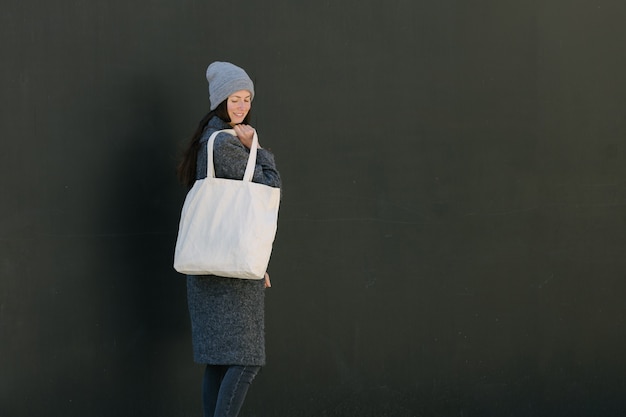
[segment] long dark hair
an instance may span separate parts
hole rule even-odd
[[[200,139],[209,121],[216,115],[226,123],[230,123],[230,118],[227,109],[227,102],[226,100],[221,103],[213,110],[206,114],[199,123],[197,128],[191,137],[186,148],[182,152],[180,161],[177,167],[177,176],[180,182],[187,187],[192,187],[196,179],[197,172],[197,159],[200,148]],[[250,110],[242,123],[249,124],[250,116]]]

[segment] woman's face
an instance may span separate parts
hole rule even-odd
[[[241,90],[234,93],[228,97],[227,102],[227,112],[230,118],[230,125],[233,126],[242,122],[250,110],[251,106],[251,95],[249,91],[245,90]]]

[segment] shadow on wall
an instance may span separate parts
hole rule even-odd
[[[199,396],[188,384],[196,382],[198,369],[192,363],[188,320],[187,316],[185,278],[172,270],[173,251],[184,190],[176,183],[175,170],[179,132],[173,132],[171,125],[171,104],[164,95],[163,86],[156,80],[143,78],[131,80],[121,97],[110,110],[113,117],[107,120],[109,132],[119,132],[110,138],[110,157],[103,163],[108,165],[106,192],[102,194],[101,227],[107,237],[99,263],[103,267],[96,279],[101,287],[100,310],[105,319],[104,335],[113,346],[110,353],[110,370],[106,389],[113,390],[129,415],[160,415],[169,411],[173,416],[180,412],[180,407],[195,405]],[[119,411],[120,403],[109,410],[103,410],[103,415],[110,415],[112,411]]]

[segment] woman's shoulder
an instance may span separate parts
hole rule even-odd
[[[229,132],[220,132],[215,136],[214,147],[232,146],[243,147],[243,146],[239,140],[236,136]]]
[[[223,130],[232,129],[229,125],[217,116],[213,116],[209,121],[205,127],[199,142],[207,142],[211,136],[214,132]],[[220,132],[216,138],[219,137],[223,140],[222,136],[228,135],[228,132]]]
[[[225,149],[239,148],[246,149],[241,142],[236,136],[229,132],[219,132],[215,137],[215,142],[213,142],[213,146],[216,150]]]
[[[238,138],[231,133],[227,131],[222,131],[223,129],[218,129],[207,126],[204,131],[200,139],[200,143],[204,145],[208,142],[211,136],[217,131],[219,131],[215,137],[214,142],[214,146],[233,145],[241,144]]]

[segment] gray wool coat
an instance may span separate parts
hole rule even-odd
[[[264,295],[265,295],[264,281],[210,276],[187,276],[187,290],[188,306],[191,320],[194,361],[203,364],[226,365],[265,365]],[[242,179],[250,152],[237,138],[226,133],[217,134],[214,145],[214,164],[217,177],[235,179]],[[276,167],[272,153],[264,149],[258,149],[257,158],[253,181],[277,188],[281,188],[281,179]],[[209,121],[200,141],[201,145],[197,162],[197,179],[205,178],[207,170],[206,148],[209,137],[215,130],[230,129],[229,125],[216,116]]]

